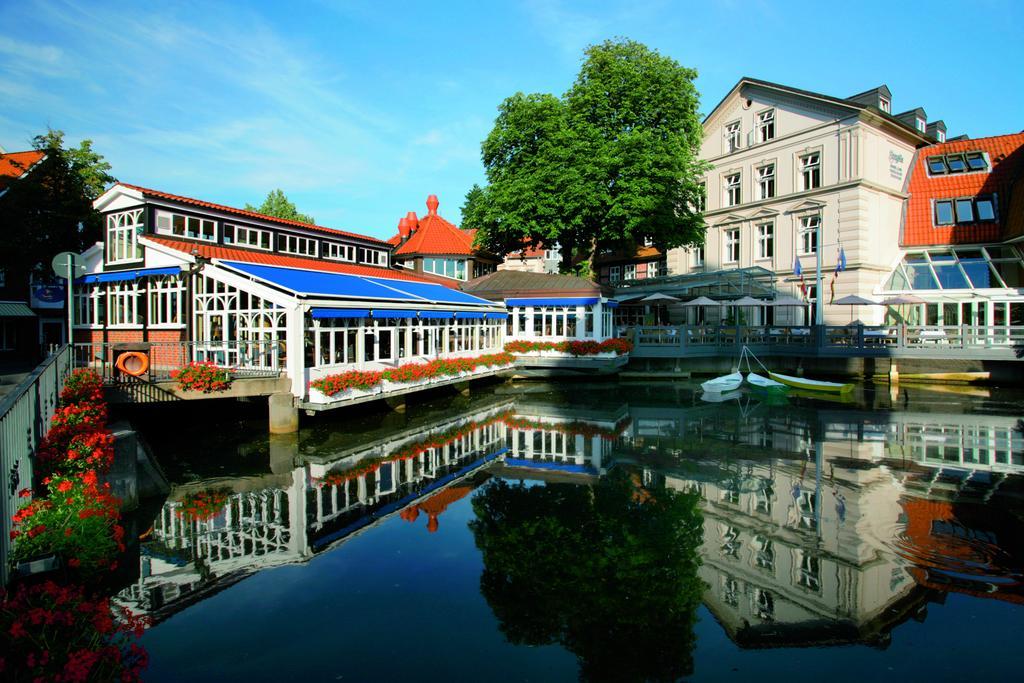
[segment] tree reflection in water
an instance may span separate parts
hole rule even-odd
[[[624,470],[617,468],[592,486],[568,484],[526,485],[497,480],[483,488],[472,501],[476,518],[470,525],[484,561],[481,589],[508,640],[513,644],[534,645],[560,644],[578,656],[581,681],[673,681],[692,673],[695,614],[705,587],[697,575],[702,526],[697,496],[661,488],[644,489]]]

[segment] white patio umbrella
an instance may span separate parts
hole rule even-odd
[[[912,294],[900,294],[884,299],[880,304],[887,306],[900,308],[899,316],[905,326],[906,320],[904,315],[903,306],[908,305],[913,305],[926,303],[924,299]]]
[[[699,297],[681,304],[683,306],[714,306],[721,304],[717,301],[705,296],[699,296]]]
[[[681,300],[670,295],[660,293],[656,293],[643,298],[639,301],[644,302],[677,302]]]
[[[788,295],[784,295],[772,300],[766,300],[763,305],[779,307],[802,307],[808,304],[806,302]]]
[[[748,295],[730,303],[735,306],[763,306],[766,302],[763,300],[756,299]]]

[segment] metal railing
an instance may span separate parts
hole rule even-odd
[[[906,326],[902,325],[874,326],[853,325],[841,326],[685,326],[632,327],[637,354],[643,356],[645,351],[657,355],[702,356],[736,353],[745,345],[773,352],[795,354],[804,353],[829,356],[876,356],[905,354],[949,358],[965,357],[1024,358],[1024,326]]]
[[[0,585],[5,585],[8,577],[8,561],[11,549],[10,532],[12,528],[12,517],[19,507],[18,490],[32,487],[33,469],[32,459],[39,442],[46,432],[57,407],[65,379],[72,368],[72,349],[66,345],[56,350],[12,391],[0,401],[0,469],[3,479],[3,490],[0,494],[0,514],[3,520],[2,536],[0,536]]]
[[[117,369],[116,364],[121,354],[130,351],[137,351],[146,355],[149,361],[149,368],[138,379],[153,381],[171,380],[173,372],[192,362],[208,362],[229,369],[235,377],[277,377],[285,367],[284,344],[275,340],[269,341],[205,342],[197,341],[132,343],[96,342],[75,343],[74,348],[74,366],[91,368],[102,376],[105,384],[114,384],[126,380],[139,381],[122,373]]]

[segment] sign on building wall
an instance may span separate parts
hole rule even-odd
[[[904,158],[902,154],[894,151],[890,151],[889,156],[889,166],[890,176],[895,179],[899,180],[903,180]]]
[[[64,286],[62,281],[34,279],[30,284],[30,307],[42,309],[58,309],[64,307],[66,298]]]

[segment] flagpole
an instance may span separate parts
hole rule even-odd
[[[816,250],[816,291],[815,314],[815,321],[816,325],[824,325],[823,314],[822,266],[821,249],[822,245],[821,232],[821,220],[819,219],[816,229]]]

